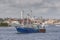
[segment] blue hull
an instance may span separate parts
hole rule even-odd
[[[28,28],[16,27],[17,31],[21,33],[35,33],[39,32],[39,29],[29,28]]]

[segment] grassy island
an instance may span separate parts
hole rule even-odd
[[[0,26],[8,26],[8,23],[0,23]]]

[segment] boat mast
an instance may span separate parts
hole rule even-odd
[[[28,24],[29,20],[28,17],[29,19],[29,14],[27,14],[27,26]]]
[[[21,19],[23,19],[23,12],[21,10]]]
[[[20,24],[24,26],[24,21],[23,12],[25,11],[21,11],[21,17],[22,23]]]

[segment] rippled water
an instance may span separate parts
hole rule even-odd
[[[30,33],[22,34],[18,34],[18,33],[15,28],[16,27],[0,27],[0,40],[60,40],[60,27],[58,27],[60,26],[56,27],[52,26],[54,27],[46,27],[46,33]]]

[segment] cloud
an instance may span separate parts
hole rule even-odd
[[[39,15],[39,16],[55,16],[56,17],[60,15],[60,0],[0,0],[0,17],[3,17],[4,16],[6,17],[7,16],[13,17],[14,16],[14,17],[18,17],[18,15],[21,16],[19,15],[21,10],[24,10],[25,11],[25,14],[29,11],[29,9],[32,9],[33,12],[33,15],[35,15],[38,16]],[[14,15],[15,15],[15,16]]]

